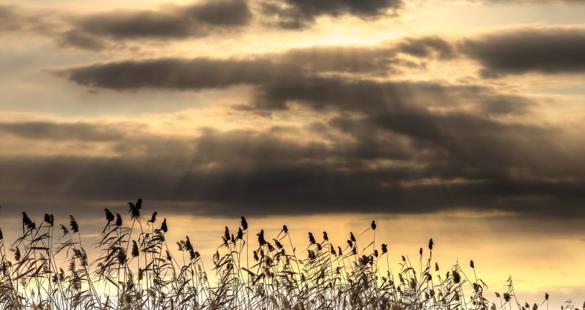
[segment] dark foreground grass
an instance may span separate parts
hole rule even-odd
[[[286,226],[275,236],[267,237],[262,229],[257,233],[250,233],[246,219],[242,217],[240,226],[232,231],[226,226],[221,242],[213,256],[213,265],[207,267],[189,237],[174,243],[165,238],[170,226],[165,219],[159,219],[156,212],[141,217],[142,203],[140,198],[136,203],[129,203],[129,216],[114,214],[106,209],[103,229],[97,244],[98,254],[93,260],[89,259],[81,239],[79,225],[72,215],[66,225],[56,223],[52,215],[46,214],[42,222],[36,223],[23,212],[22,233],[13,244],[5,244],[0,230],[0,309],[364,309],[548,309],[548,294],[536,304],[520,303],[516,298],[511,278],[504,292],[487,294],[487,285],[477,276],[473,260],[467,266],[453,265],[443,269],[433,259],[433,239],[412,262],[407,256],[391,255],[386,244],[376,241],[376,222],[356,236],[351,232],[346,243],[339,245],[330,243],[328,233],[308,234],[306,244],[294,246]],[[400,270],[391,270],[391,259],[400,261]],[[359,236],[369,236],[367,241]]]

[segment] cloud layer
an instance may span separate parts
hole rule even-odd
[[[582,56],[585,52],[585,29],[557,28],[547,28],[537,29],[522,29],[491,34],[479,38],[466,40],[462,46],[463,53],[476,60],[483,66],[483,75],[492,76],[511,74],[538,73],[548,74],[561,73],[581,73],[585,71],[585,60]]]
[[[96,205],[138,197],[171,206],[175,212],[192,211],[217,215],[235,214],[302,214],[332,212],[369,212],[424,213],[446,210],[502,210],[537,216],[583,216],[585,169],[576,159],[584,156],[585,144],[571,135],[574,128],[542,113],[561,100],[523,91],[535,85],[522,84],[517,74],[547,79],[559,74],[582,75],[584,68],[585,37],[583,27],[521,27],[453,35],[434,34],[412,37],[396,34],[397,39],[362,45],[317,45],[312,37],[266,50],[245,44],[260,44],[258,39],[219,38],[223,35],[250,29],[268,31],[270,41],[282,34],[293,38],[307,31],[328,31],[317,26],[324,19],[364,25],[375,19],[394,18],[409,8],[400,0],[352,1],[256,1],[226,0],[128,10],[104,9],[101,13],[45,14],[49,18],[15,6],[0,6],[0,32],[48,35],[62,46],[76,46],[96,53],[69,52],[77,58],[45,66],[43,78],[66,90],[72,108],[59,116],[33,112],[3,116],[0,120],[0,138],[9,146],[0,150],[0,203],[24,209],[34,196],[57,206],[64,200]],[[220,39],[223,47],[255,51],[250,53],[224,52],[232,57],[220,57],[183,45],[181,51],[161,51],[173,43],[205,37],[207,41],[196,48]],[[37,96],[41,110],[55,104],[47,94],[62,95],[45,90]],[[26,89],[34,79],[27,70],[18,89]],[[177,111],[173,99],[192,104],[193,109]],[[128,42],[148,49],[115,51]],[[39,26],[50,20],[58,26],[42,34]],[[132,114],[117,108],[135,104]],[[162,113],[149,110],[153,106],[169,108]]]
[[[331,16],[335,17],[339,16],[348,15],[356,16],[361,18],[370,19],[394,13],[403,6],[403,0],[324,0],[320,1],[302,0],[294,0],[270,1],[262,1],[263,11],[265,15],[275,17],[278,25],[284,28],[302,28],[307,27],[314,23],[317,18],[321,16]]]
[[[222,0],[164,10],[154,11],[116,11],[84,16],[76,19],[73,24],[77,30],[90,34],[110,37],[115,39],[138,38],[160,38],[167,39],[174,38],[195,37],[207,34],[210,28],[216,28],[242,26],[249,22],[251,15],[246,1],[238,0]]]

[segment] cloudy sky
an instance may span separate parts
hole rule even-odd
[[[235,218],[242,214],[258,218],[303,223],[300,227],[329,223],[341,230],[374,217],[412,227],[413,244],[433,235],[453,244],[445,257],[466,260],[466,242],[460,231],[485,242],[483,261],[493,266],[486,272],[501,283],[514,270],[496,270],[503,255],[518,273],[527,293],[537,294],[546,288],[564,294],[582,287],[584,271],[571,264],[585,253],[585,231],[580,224],[585,218],[585,105],[585,6],[580,0],[293,0],[133,1],[0,0],[0,202],[7,217],[22,210],[94,216],[105,206],[117,206],[138,196],[188,227],[201,219]]]

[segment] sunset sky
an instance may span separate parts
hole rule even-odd
[[[379,220],[381,234],[398,254],[413,254],[433,236],[443,265],[474,259],[491,290],[501,290],[508,275],[513,275],[519,294],[538,302],[547,291],[559,304],[564,298],[585,296],[585,137],[585,1],[577,0],[214,0],[203,1],[116,0],[0,0],[0,197],[1,227],[17,228],[20,210],[39,216],[46,212],[77,215],[83,223],[99,225],[104,206],[126,212],[126,201],[142,197],[147,208],[164,214],[175,222],[173,235],[192,234],[202,248],[212,249],[226,224],[236,225],[240,215],[249,216],[252,228],[276,231],[284,223],[297,230],[300,240],[308,230],[336,232],[341,243],[347,232],[363,230],[373,218]]]

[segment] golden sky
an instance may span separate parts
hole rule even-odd
[[[126,201],[140,197],[177,222],[180,236],[189,232],[204,239],[201,247],[209,250],[226,221],[236,221],[241,214],[257,220],[259,226],[276,229],[283,223],[298,227],[300,239],[307,230],[319,231],[323,226],[341,235],[364,226],[374,217],[382,223],[382,235],[401,252],[415,254],[430,236],[437,240],[444,263],[476,259],[489,283],[497,288],[511,273],[525,296],[540,298],[544,291],[557,292],[557,301],[568,296],[583,296],[585,269],[579,267],[585,239],[580,223],[585,217],[585,142],[584,138],[585,4],[569,0],[310,0],[118,1],[23,0],[0,2],[0,203],[7,220],[19,212],[73,214],[90,224],[106,205],[123,210]]]

